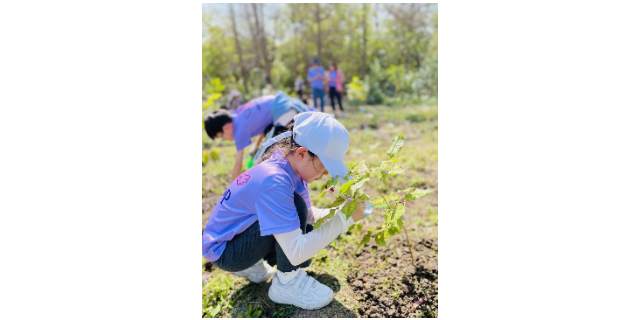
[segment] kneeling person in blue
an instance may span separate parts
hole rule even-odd
[[[320,179],[327,174],[337,177],[344,177],[349,173],[343,161],[350,142],[348,130],[331,115],[317,112],[305,112],[295,116],[292,130],[279,135],[276,143],[268,147],[262,163],[245,172],[228,187],[216,205],[205,228],[202,241],[202,254],[218,268],[243,276],[254,282],[264,282],[275,274],[267,296],[276,303],[293,305],[310,310],[327,306],[333,299],[333,291],[308,275],[301,269],[310,266],[310,259],[344,232],[354,223],[364,218],[365,202],[359,200],[355,211],[348,220],[343,212],[338,212],[315,231],[309,222],[318,219],[310,209],[307,183]],[[273,266],[278,265],[277,273]]]
[[[316,110],[304,105],[299,100],[288,97],[285,93],[280,93],[276,96],[265,96],[251,101],[243,105],[236,111],[229,112],[225,110],[219,110],[207,116],[204,122],[205,130],[210,138],[214,139],[218,137],[226,140],[235,141],[237,151],[234,165],[232,169],[232,179],[237,178],[241,172],[244,149],[250,145],[252,137],[259,136],[257,141],[250,151],[251,156],[255,154],[264,136],[274,126],[279,127],[276,134],[285,130],[280,127],[285,126],[293,117],[297,113]],[[279,123],[280,117],[288,119],[285,123]]]

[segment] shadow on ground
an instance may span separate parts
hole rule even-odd
[[[351,318],[357,317],[354,312],[335,299],[327,306],[317,310],[304,310],[291,305],[276,304],[268,298],[268,291],[272,281],[263,283],[249,283],[239,288],[230,298],[231,302],[233,306],[232,317],[256,317],[279,318],[324,318],[328,317]],[[308,272],[308,274],[320,282],[328,286],[337,293],[340,289],[340,285],[338,279],[329,274],[317,274],[313,272]]]

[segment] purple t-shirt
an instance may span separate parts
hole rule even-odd
[[[276,96],[267,96],[252,100],[238,108],[232,120],[234,127],[233,137],[235,141],[237,152],[242,150],[251,144],[251,138],[263,133],[264,129],[273,122],[270,112],[271,106]]]
[[[337,76],[337,75],[336,71],[330,71],[329,74],[329,78],[335,81],[329,81],[329,86],[332,87],[336,87],[336,83],[335,80]]]
[[[320,74],[323,78],[325,76],[325,72],[322,66],[316,67],[318,68],[311,67],[308,72],[308,79],[313,79],[316,75]],[[322,78],[318,78],[318,79],[311,81],[311,87],[314,88],[319,89],[323,89],[324,87],[324,83]]]
[[[202,240],[202,252],[204,257],[210,261],[218,261],[226,246],[226,242],[244,231],[259,220],[261,236],[290,232],[300,227],[300,222],[294,202],[294,192],[298,193],[304,198],[308,208],[311,208],[307,185],[302,178],[294,173],[288,161],[278,148],[269,159],[245,172],[230,185],[218,201],[205,228]]]

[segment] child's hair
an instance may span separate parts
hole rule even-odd
[[[223,131],[222,127],[228,123],[232,122],[232,116],[228,111],[224,110],[218,110],[211,114],[207,115],[204,121],[205,130],[207,134],[211,139],[215,139],[216,135],[220,132],[224,132]]]
[[[291,136],[283,139],[275,143],[267,148],[264,153],[262,157],[261,161],[264,161],[270,158],[277,149],[280,149],[284,156],[286,156],[293,151],[294,151],[301,147]],[[286,130],[281,133],[293,131],[294,122],[292,122],[286,126]],[[308,151],[313,160],[316,155],[309,150]]]

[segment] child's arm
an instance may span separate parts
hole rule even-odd
[[[330,209],[323,209],[315,207],[311,206],[313,207],[308,208],[307,223],[309,224],[313,224],[320,219],[330,213]]]
[[[235,162],[232,171],[232,182],[240,175],[242,167],[243,154],[244,150],[240,150],[238,151],[237,152]]]
[[[358,203],[358,207],[348,220],[342,211],[338,212],[329,220],[324,223],[318,228],[306,234],[302,234],[302,231],[298,228],[292,231],[273,235],[280,245],[283,251],[289,260],[293,265],[297,265],[309,259],[315,255],[337,238],[337,236],[346,231],[354,222],[364,218],[364,200],[362,203]]]
[[[264,137],[264,133],[261,133],[258,138],[256,142],[250,151],[250,155],[253,157],[257,151],[260,147],[260,145]]]

